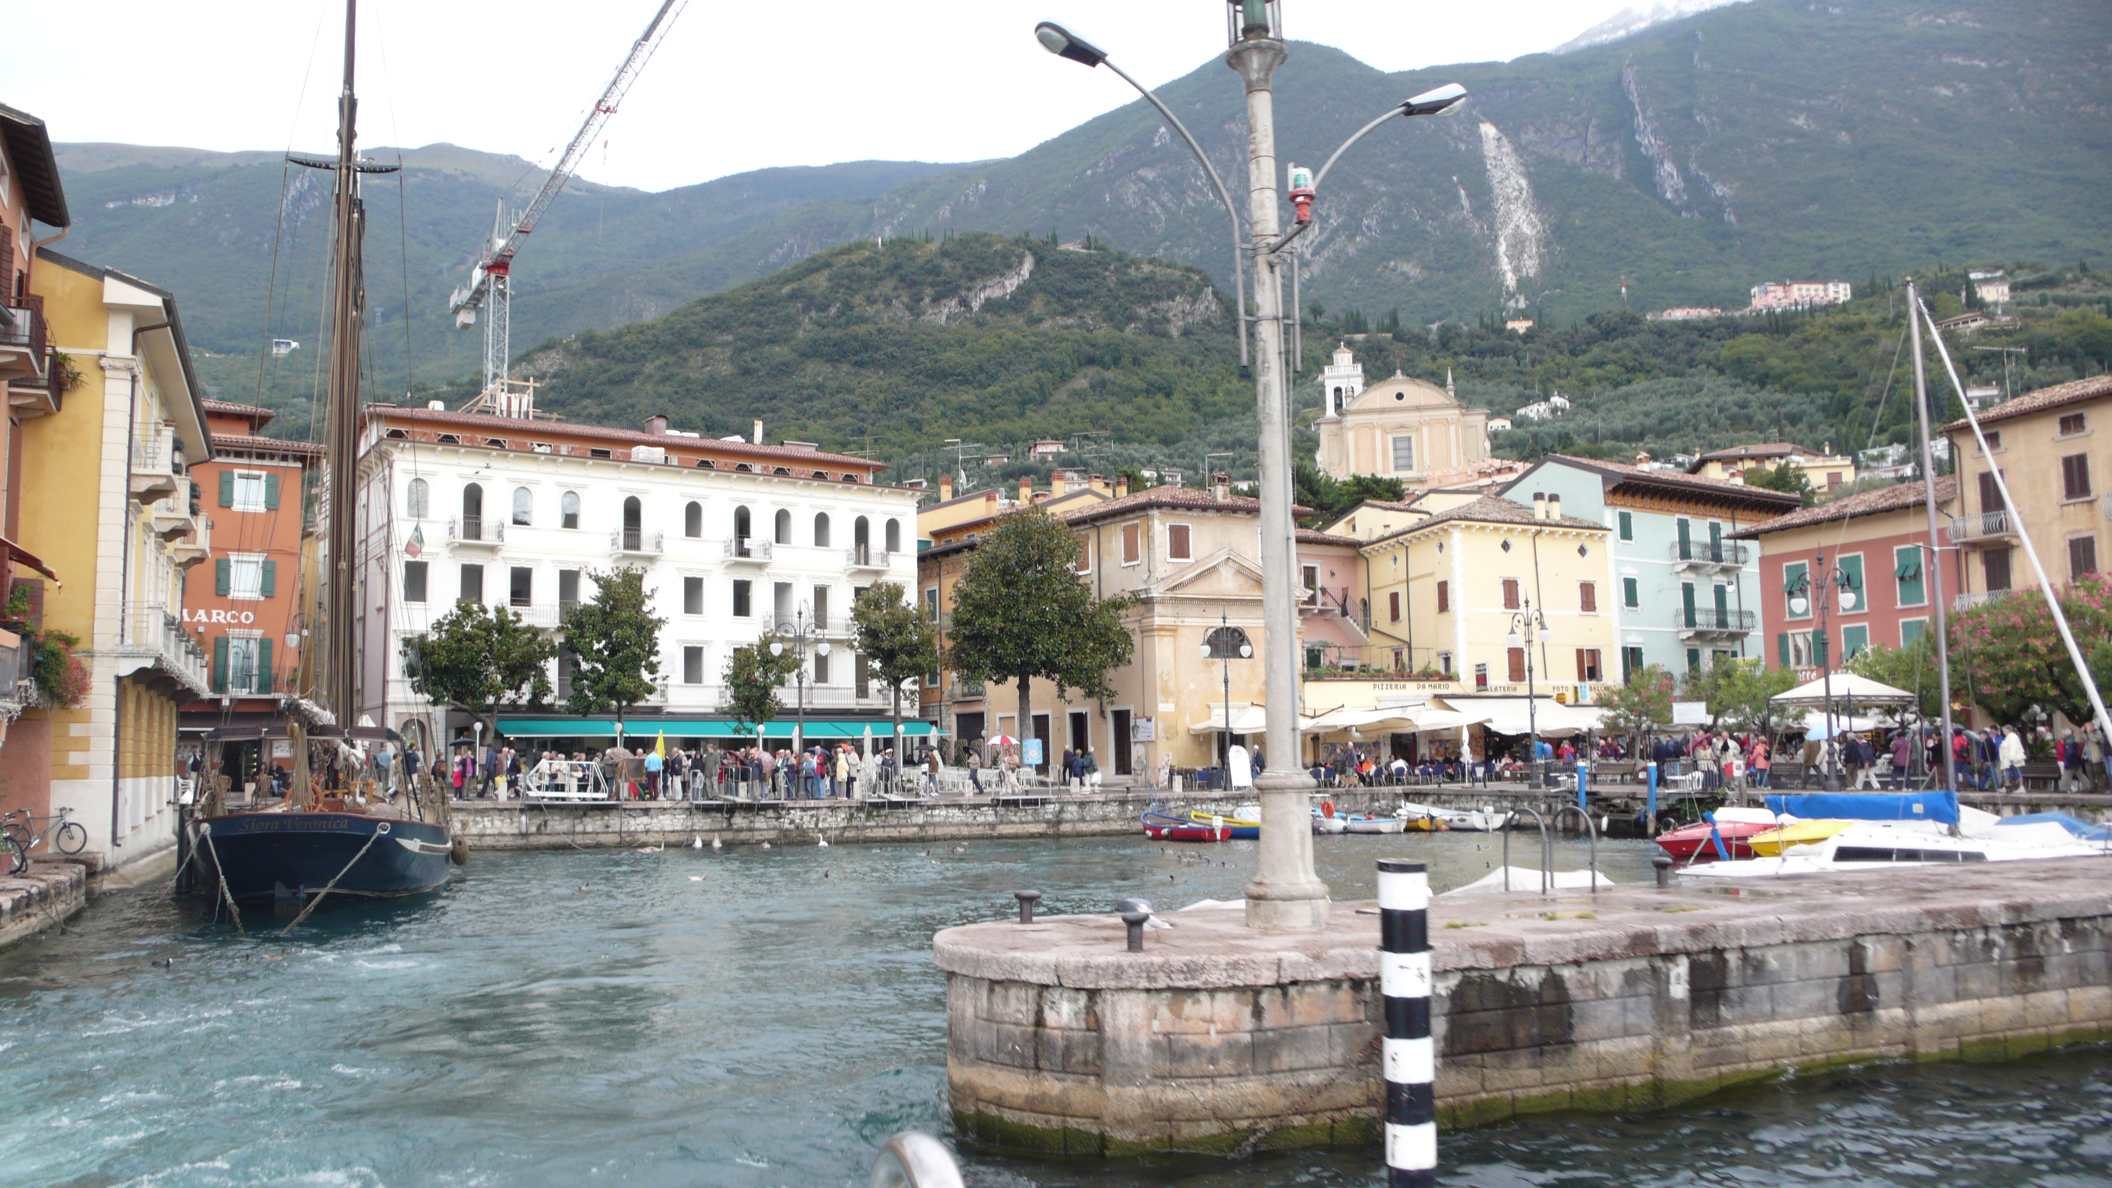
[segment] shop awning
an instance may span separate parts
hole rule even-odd
[[[1233,703],[1230,707],[1230,732],[1238,734],[1260,734],[1266,730],[1266,708],[1252,703]],[[1205,734],[1227,730],[1227,703],[1210,703],[1209,716],[1203,722],[1189,724],[1190,734]]]
[[[503,736],[529,738],[616,737],[615,719],[559,718],[499,718],[497,727]],[[689,718],[681,719],[633,719],[625,724],[625,735],[633,739],[664,734],[674,737],[737,737],[737,724],[730,718]],[[874,738],[889,738],[893,726],[890,721],[808,719],[804,724],[805,738],[863,738],[869,729]],[[901,728],[905,737],[923,737],[944,733],[928,721],[905,719]],[[763,724],[760,733],[766,737],[792,738],[797,724],[794,720],[776,720]]]
[[[1599,729],[1604,711],[1593,707],[1565,705],[1549,697],[1525,697],[1457,698],[1446,697],[1446,705],[1455,711],[1486,723],[1487,730],[1506,735],[1524,735],[1532,731],[1543,737],[1564,737]]]
[[[4,537],[0,537],[0,554],[11,558],[18,563],[58,583],[58,575],[47,565],[31,553]]]

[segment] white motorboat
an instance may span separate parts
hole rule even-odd
[[[1815,843],[1789,846],[1780,856],[1688,867],[1684,875],[1708,878],[1747,878],[1996,861],[2014,861],[2077,857],[2112,857],[2106,843],[2082,840],[2058,823],[1970,827],[1959,837],[1924,823],[1893,824],[1857,821]]]

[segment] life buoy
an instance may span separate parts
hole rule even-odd
[[[1336,813],[1336,807],[1331,800],[1323,800],[1321,810],[1324,817],[1333,818]]]

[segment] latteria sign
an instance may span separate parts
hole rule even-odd
[[[186,610],[185,621],[189,623],[204,624],[249,625],[255,621],[255,613],[248,611],[233,611],[217,610]]]

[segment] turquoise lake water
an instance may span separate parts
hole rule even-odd
[[[452,887],[422,904],[320,912],[287,940],[242,938],[201,908],[150,892],[103,897],[59,935],[0,952],[0,1056],[8,1107],[0,1113],[0,1187],[107,1186],[727,1185],[731,1188],[864,1184],[878,1143],[904,1127],[946,1134],[943,979],[928,956],[935,929],[1013,913],[1013,888],[1044,890],[1043,912],[1105,911],[1120,894],[1144,894],[1164,911],[1201,898],[1235,898],[1253,870],[1253,843],[1187,848],[1113,837],[1060,842],[478,855]],[[2112,1185],[2112,1053],[2095,1049],[1994,1066],[1879,1067],[1774,1084],[1663,1113],[1547,1119],[1444,1136],[1442,1183],[1450,1185]],[[1046,1163],[963,1153],[969,1184],[1012,1188],[1381,1184],[1377,1148],[1227,1161],[1205,1158]],[[1371,897],[1376,857],[1427,857],[1440,890],[1484,875],[1501,839],[1455,835],[1316,839],[1321,871],[1342,899]],[[1606,842],[1601,867],[1621,882],[1649,878],[1648,843]],[[1584,845],[1564,842],[1557,866],[1582,867]]]

